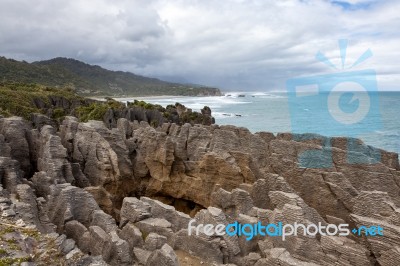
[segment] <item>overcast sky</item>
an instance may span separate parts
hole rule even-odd
[[[1,0],[0,17],[0,55],[20,60],[32,61],[48,59],[55,57],[69,57],[115,70],[124,70],[148,76],[175,78],[195,83],[221,87],[227,90],[249,90],[253,91],[284,90],[286,80],[294,77],[339,72],[315,60],[316,52],[320,51],[341,67],[338,39],[349,39],[346,66],[351,66],[363,52],[370,47],[374,56],[352,70],[376,69],[380,89],[400,89],[400,27],[400,0],[346,0],[340,1],[318,0],[224,0],[75,0],[71,1],[51,0]]]

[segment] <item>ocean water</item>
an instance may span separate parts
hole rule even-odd
[[[365,121],[354,126],[348,125],[343,128],[334,127],[330,130],[331,126],[336,121],[331,119],[326,111],[328,107],[324,95],[313,99],[309,102],[299,104],[291,102],[286,92],[264,93],[257,93],[243,93],[244,97],[239,97],[240,93],[225,93],[231,96],[211,97],[159,97],[137,98],[148,102],[159,104],[163,106],[179,102],[192,109],[198,111],[206,105],[210,107],[218,125],[233,125],[247,128],[252,132],[266,131],[274,133],[285,132],[308,133],[318,133],[333,136],[344,136],[361,138],[366,144],[390,151],[400,153],[400,92],[381,92],[371,95],[370,107],[375,109],[366,116]],[[355,104],[362,107],[362,102],[353,101],[350,105]],[[119,100],[126,101],[133,101],[132,97]],[[296,123],[295,129],[292,127]]]

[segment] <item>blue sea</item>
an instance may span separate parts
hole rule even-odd
[[[253,133],[261,131],[276,133],[282,132],[315,133],[332,136],[344,136],[361,138],[366,144],[390,151],[400,153],[400,125],[399,121],[400,107],[400,92],[381,92],[370,95],[368,106],[372,111],[366,114],[362,122],[342,125],[330,116],[329,108],[333,108],[327,103],[326,94],[311,98],[308,102],[300,102],[294,101],[284,92],[268,92],[240,93],[232,92],[220,97],[178,97],[170,96],[142,98],[138,99],[165,106],[179,102],[192,109],[198,111],[206,105],[210,107],[217,124],[224,125],[233,125],[247,128]],[[362,100],[351,101],[351,98],[347,100],[350,106],[362,107]],[[118,100],[127,101],[133,101],[132,97]],[[347,97],[342,97],[345,102]]]

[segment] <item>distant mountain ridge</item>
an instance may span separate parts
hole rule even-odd
[[[167,82],[154,78],[145,77],[128,72],[108,70],[96,65],[92,65],[73,59],[60,57],[44,61],[40,61],[31,63],[0,57],[0,82],[35,83],[50,86],[72,88],[76,90],[79,94],[87,96],[140,96],[163,95],[207,96],[216,96],[221,95],[220,89],[203,86],[192,86],[192,85]]]

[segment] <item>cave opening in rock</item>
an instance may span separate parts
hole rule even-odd
[[[4,189],[6,187],[4,175],[4,169],[2,168],[0,168],[0,183]]]
[[[175,207],[176,210],[187,214],[192,217],[193,217],[197,214],[196,213],[203,209],[205,209],[205,207],[193,201],[185,199],[180,198],[176,198],[169,195],[165,195],[157,194],[151,197],[152,198],[158,200],[164,203],[165,204]]]
[[[29,180],[33,177],[35,173],[39,171],[38,168],[37,161],[35,160],[31,160],[31,166],[29,171],[26,175],[25,177]]]
[[[203,209],[205,209],[205,207],[193,201],[185,199],[180,198],[176,198],[172,196],[163,194],[155,194],[149,195],[145,193],[132,193],[128,196],[131,196],[139,198],[142,196],[148,197],[152,199],[157,200],[165,204],[172,206],[178,211],[182,212],[189,215],[189,216],[193,217],[197,214],[196,213]]]

